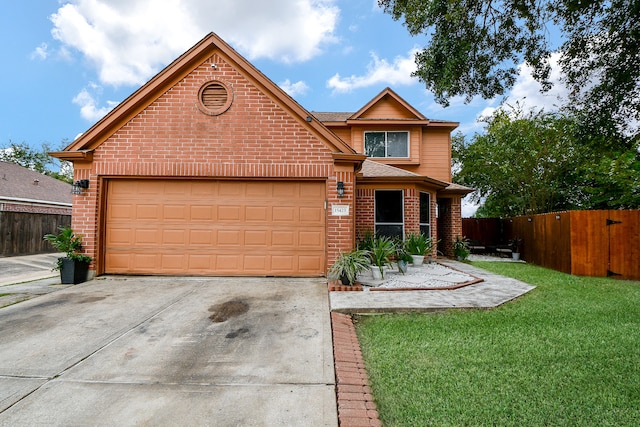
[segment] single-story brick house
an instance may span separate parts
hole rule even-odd
[[[17,212],[47,214],[72,215],[72,186],[65,182],[29,169],[14,163],[0,161],[0,212]]]
[[[306,110],[213,32],[177,59],[66,148],[51,155],[74,162],[75,180],[88,180],[88,189],[73,198],[73,229],[84,236],[85,253],[95,258],[91,268],[98,274],[323,276],[338,254],[353,248],[357,234],[369,229],[388,234],[399,234],[423,230],[443,241],[442,252],[450,253],[450,241],[461,231],[460,200],[470,190],[450,183],[450,134],[458,123],[429,120],[387,88],[356,113],[313,113]]]

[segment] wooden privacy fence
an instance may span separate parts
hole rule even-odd
[[[501,219],[479,219],[467,218],[463,219],[463,235],[486,245],[492,245],[504,243],[517,237],[523,239],[521,258],[531,263],[576,275],[595,276],[610,276],[625,279],[640,280],[640,210],[597,210],[593,211],[571,211]]]
[[[55,252],[56,250],[47,242],[42,239],[45,234],[58,233],[58,227],[71,226],[71,216],[69,215],[14,212],[0,211],[0,256],[11,256]]]

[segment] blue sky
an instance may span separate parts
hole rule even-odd
[[[316,111],[355,111],[388,86],[430,118],[461,122],[460,131],[469,135],[482,129],[476,120],[480,115],[489,113],[499,105],[501,99],[485,100],[475,99],[467,105],[460,99],[454,99],[448,108],[440,107],[417,79],[409,77],[414,68],[413,53],[426,42],[425,36],[411,37],[401,23],[394,21],[377,7],[375,0],[217,0],[74,0],[70,1],[30,0],[26,2],[7,2],[0,17],[0,33],[4,66],[0,68],[0,78],[4,83],[0,88],[0,144],[26,142],[37,147],[45,141],[56,147],[72,140],[174,59],[211,31],[216,32],[276,83],[285,89],[305,108]],[[550,107],[563,88],[543,97],[524,68],[523,74],[509,96],[509,102],[525,99],[535,107]]]

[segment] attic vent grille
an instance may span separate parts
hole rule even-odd
[[[230,107],[232,100],[232,94],[227,85],[219,81],[212,81],[204,84],[199,91],[199,109],[204,113],[210,115],[218,115],[223,113]]]

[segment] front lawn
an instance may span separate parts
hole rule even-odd
[[[620,281],[612,279],[577,277],[526,264],[474,261],[473,265],[536,285],[536,289],[517,300],[492,310],[454,311],[444,313],[367,316],[356,318],[356,327],[374,396],[384,426],[508,426],[556,425],[561,426],[640,426],[640,282]]]

